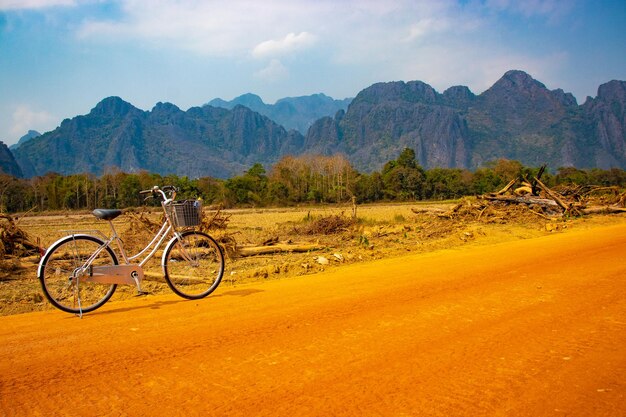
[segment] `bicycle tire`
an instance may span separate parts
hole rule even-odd
[[[76,285],[76,281],[72,276],[75,269],[83,265],[86,260],[104,243],[101,239],[88,235],[71,235],[63,238],[54,243],[47,251],[39,264],[38,275],[44,294],[48,300],[54,307],[69,313],[80,314],[94,311],[108,301],[116,290],[117,284],[102,284],[78,281],[78,289]],[[111,248],[107,246],[94,261],[91,265],[118,265],[118,260]]]
[[[198,299],[206,297],[217,288],[223,277],[225,263],[222,249],[212,237],[205,233],[197,231],[187,231],[180,234],[180,238],[174,237],[168,244],[163,254],[162,265],[166,282],[172,291],[183,298],[192,299]]]

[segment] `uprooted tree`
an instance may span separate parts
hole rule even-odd
[[[531,179],[524,177],[511,180],[504,188],[497,192],[480,196],[479,198],[492,202],[497,202],[509,204],[524,204],[538,212],[552,216],[566,215],[577,216],[588,214],[607,213],[619,213],[626,212],[625,202],[626,198],[626,192],[622,192],[616,187],[584,186],[562,186],[557,189],[552,189],[546,186],[540,179],[545,167],[544,165],[535,177]],[[613,195],[613,201],[602,200],[596,197],[601,194],[599,193]]]

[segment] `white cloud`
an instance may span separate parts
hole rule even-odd
[[[517,36],[514,32],[508,33],[500,18],[502,13],[513,13],[520,19],[540,16],[549,20],[565,12],[571,7],[558,0],[471,0],[464,2],[453,0],[317,0],[267,0],[261,1],[239,0],[118,0],[117,18],[84,20],[77,33],[82,41],[109,44],[136,45],[138,50],[148,48],[178,51],[199,56],[217,56],[224,65],[235,65],[253,78],[267,81],[303,77],[313,71],[329,73],[344,71],[351,74],[344,78],[355,84],[355,89],[367,87],[360,82],[420,79],[440,88],[463,83],[479,91],[488,87],[509,68],[525,69],[539,78],[543,73],[556,72],[550,57],[556,51],[545,51],[535,45],[526,45],[522,39],[514,52],[510,50],[508,41]],[[304,50],[308,55],[299,55],[316,64],[305,69],[296,67],[305,60],[288,59],[286,55]],[[268,65],[259,70],[259,62],[251,58],[269,60]],[[316,90],[326,88],[321,85],[312,88]],[[362,74],[360,79],[354,73]]]
[[[255,77],[263,80],[272,82],[281,80],[285,79],[288,75],[288,70],[280,61],[276,59],[272,59],[267,67],[260,70],[255,73]]]
[[[422,38],[430,34],[443,32],[449,29],[451,25],[449,20],[445,19],[425,18],[409,26],[409,34],[405,40],[410,41],[417,40]]]
[[[57,6],[73,6],[76,4],[76,0],[0,0],[0,10],[9,10],[32,9],[40,9]]]
[[[316,40],[315,36],[307,32],[302,32],[298,34],[290,33],[280,40],[269,40],[259,43],[253,50],[253,56],[258,57],[281,55],[292,52],[297,50],[306,48],[314,44]]]
[[[307,24],[306,14],[310,10],[322,10],[317,6],[311,6],[304,2],[281,0],[254,2],[242,0],[217,0],[213,1],[189,0],[170,1],[166,0],[127,0],[121,3],[123,17],[117,21],[97,20],[89,20],[84,22],[78,33],[81,38],[109,41],[119,41],[138,40],[149,43],[158,48],[162,47],[187,50],[202,55],[233,56],[246,55],[263,40],[279,38],[286,33],[297,33],[294,46],[311,41],[312,35],[304,29],[294,30],[302,26],[312,27],[317,23],[313,20]]]
[[[474,94],[480,94],[490,87],[509,70],[522,70],[546,85],[550,90],[564,86],[558,84],[558,75],[562,68],[566,65],[569,58],[566,53],[558,52],[551,54],[533,56],[528,53],[512,51],[494,44],[484,45],[459,42],[445,45],[446,54],[442,54],[439,45],[421,47],[419,55],[407,55],[406,59],[402,64],[402,70],[398,73],[403,80],[421,80],[433,86],[437,91],[442,92],[446,89],[455,85],[467,85]]]
[[[182,49],[205,55],[232,56],[244,56],[253,51],[253,56],[272,56],[310,46],[315,42],[335,44],[350,42],[367,43],[377,38],[399,40],[410,32],[410,26],[426,19],[441,23],[445,21],[446,13],[457,7],[455,0],[387,0],[383,2],[370,0],[346,0],[342,1],[322,0],[313,2],[305,0],[268,0],[264,1],[234,0],[216,0],[212,1],[192,0],[121,0],[120,4],[122,17],[117,20],[85,20],[79,30],[79,36],[85,39],[108,41],[121,41],[138,40],[149,43],[158,48]]]
[[[15,109],[12,115],[11,133],[14,137],[18,137],[22,136],[32,129],[43,133],[53,129],[58,118],[46,111],[36,111],[25,105],[18,105]]]

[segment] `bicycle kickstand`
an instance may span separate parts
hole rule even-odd
[[[136,296],[142,296],[147,295],[150,293],[145,291],[141,288],[141,284],[139,280],[137,272],[133,272],[131,275],[135,283],[137,288],[137,292]]]
[[[78,315],[81,320],[83,316],[81,299],[80,298],[80,293],[78,288],[79,286],[79,281],[80,280],[76,279],[76,284],[74,288],[75,296],[76,300],[78,305],[79,313]]]

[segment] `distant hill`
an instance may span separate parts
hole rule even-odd
[[[269,119],[243,106],[228,110],[210,106],[194,107],[185,112],[170,103],[159,103],[150,111],[141,111],[118,97],[109,97],[96,105],[89,114],[64,120],[58,128],[26,142],[13,152],[26,177],[31,177],[52,171],[62,174],[86,172],[101,175],[108,167],[115,167],[128,172],[143,170],[163,174],[187,175],[192,177],[209,176],[224,178],[239,174],[256,162],[271,164],[282,154],[300,149],[303,138],[298,132],[289,132]]]
[[[11,175],[17,177],[22,177],[22,172],[14,157],[12,153],[6,145],[0,140],[0,174],[6,174]]]
[[[117,167],[125,171],[147,170],[155,173],[226,178],[241,173],[257,162],[269,167],[283,155],[344,153],[358,170],[368,172],[381,169],[384,163],[397,157],[406,146],[414,149],[419,163],[426,168],[438,167],[475,169],[488,161],[500,158],[516,159],[529,166],[538,166],[547,163],[553,170],[562,166],[585,168],[626,168],[626,82],[613,80],[600,86],[597,97],[588,99],[579,106],[573,96],[559,89],[552,90],[522,71],[509,71],[489,89],[477,96],[464,86],[453,86],[440,93],[422,81],[377,83],[361,91],[351,102],[347,109],[319,119],[312,124],[305,137],[296,130],[288,130],[253,109],[264,105],[258,96],[246,95],[239,98],[241,103],[228,110],[208,105],[183,111],[171,103],[159,103],[150,111],[142,111],[117,97],[110,97],[99,103],[89,114],[65,120],[57,129],[27,141],[14,150],[15,158],[24,175],[29,177],[53,171],[63,174],[86,172],[101,174],[109,167]]]
[[[10,146],[9,149],[13,151],[23,144],[29,140],[39,136],[42,134],[37,131],[33,130],[29,130],[25,135],[20,138],[16,144]]]
[[[279,100],[274,104],[267,104],[257,95],[248,93],[240,96],[230,101],[225,101],[219,98],[211,100],[208,104],[212,106],[231,109],[238,105],[244,106],[267,117],[288,129],[294,129],[305,135],[312,124],[322,117],[335,115],[340,110],[346,110],[352,99],[348,98],[341,100],[337,100],[322,94],[317,94],[306,96],[283,98]]]
[[[588,98],[584,105],[579,106],[572,95],[561,90],[549,90],[541,83],[522,71],[509,71],[488,90],[477,96],[464,86],[451,87],[441,94],[421,81],[380,83],[372,85],[359,93],[346,112],[318,120],[310,129],[305,139],[304,148],[307,152],[328,154],[344,152],[358,169],[368,171],[380,169],[384,163],[398,155],[405,146],[414,149],[419,163],[426,168],[441,167],[477,168],[485,162],[499,158],[517,159],[527,165],[536,166],[546,163],[553,169],[564,166],[611,168],[615,167],[626,168],[625,104],[626,81],[612,81],[599,87],[597,98]]]

